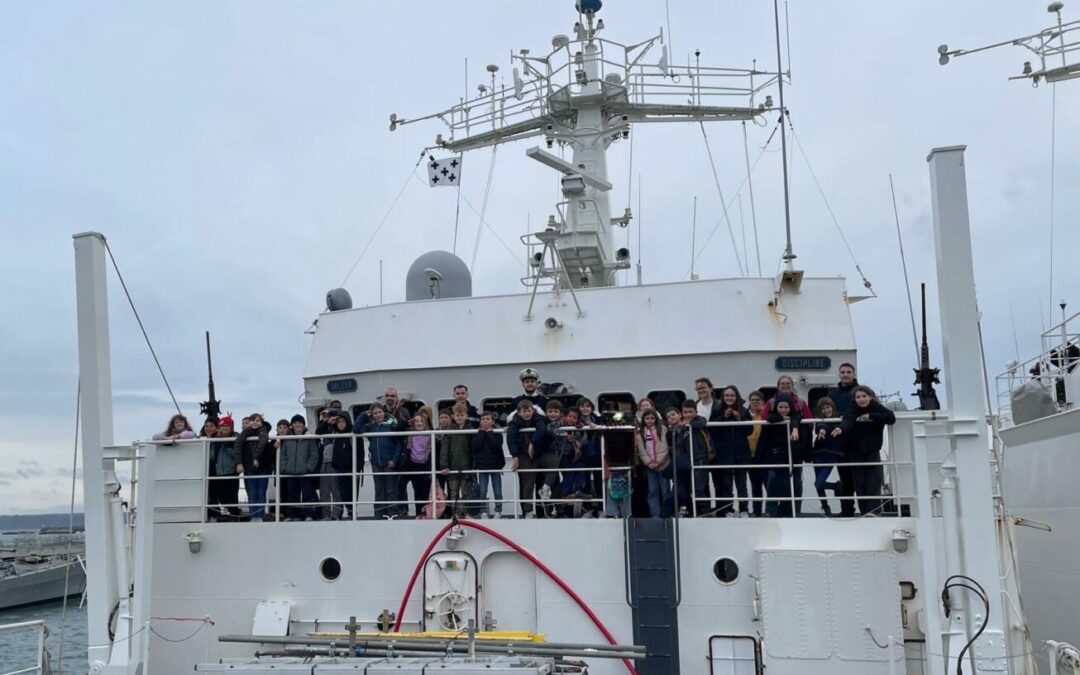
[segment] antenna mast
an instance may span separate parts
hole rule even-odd
[[[774,12],[775,36],[777,59],[777,78],[779,106],[782,156],[783,180],[785,223],[786,246],[783,258],[788,267],[792,268],[792,262],[796,257],[793,252],[791,230],[790,204],[786,131],[786,110],[784,100],[783,77],[783,67],[781,55],[781,47],[778,0],[774,0]]]
[[[921,410],[940,410],[940,403],[933,385],[940,383],[939,377],[940,369],[930,367],[930,360],[927,336],[926,317],[926,283],[921,283],[921,310],[922,332],[920,368],[915,369],[915,384],[920,387],[914,395],[919,397]]]
[[[205,334],[208,371],[208,400],[200,403],[200,413],[205,416],[207,420],[217,422],[220,414],[220,405],[221,401],[216,399],[215,388],[212,372],[212,365],[209,330]]]
[[[530,138],[541,138],[544,145],[527,148],[526,155],[560,173],[560,200],[547,221],[548,238],[559,254],[559,266],[530,261],[531,271],[521,282],[532,289],[536,275],[557,288],[614,286],[617,271],[631,268],[631,251],[617,247],[614,229],[628,226],[633,217],[629,202],[623,213],[613,216],[607,154],[610,144],[629,140],[633,123],[740,121],[756,119],[772,109],[772,96],[764,96],[781,75],[757,70],[673,65],[663,31],[638,43],[624,44],[600,36],[607,28],[599,16],[602,0],[576,0],[575,23],[569,35],[554,35],[547,55],[535,55],[525,48],[512,56],[513,82],[484,84],[478,96],[437,113],[407,119],[391,115],[391,129],[421,121],[440,120],[449,130],[437,135],[432,149],[460,153]],[[556,146],[570,150],[566,159],[550,150]],[[527,243],[532,247],[549,242],[531,238]]]

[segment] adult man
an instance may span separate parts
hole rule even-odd
[[[536,412],[543,418],[546,413],[547,398],[538,391],[539,381],[539,374],[535,369],[528,367],[519,372],[519,376],[524,392],[516,397],[511,401],[511,410],[516,413],[521,402],[528,401],[533,405]]]
[[[466,406],[468,421],[474,424],[479,423],[479,413],[476,407],[471,404],[468,399],[469,395],[469,390],[467,386],[463,384],[454,385],[452,395],[456,405],[461,404]]]
[[[850,363],[845,362],[840,365],[838,371],[839,381],[836,387],[830,389],[827,395],[834,402],[837,414],[841,417],[852,409],[854,405],[852,391],[859,384],[856,378],[855,367]]]
[[[697,501],[697,513],[708,513],[721,506],[719,503],[714,506],[709,500],[709,486],[710,478],[715,496],[720,499],[722,492],[722,472],[716,469],[708,470],[701,468],[694,471],[696,498],[703,501]],[[721,403],[713,397],[714,388],[710,378],[702,377],[695,380],[694,387],[698,397],[696,404],[697,414],[708,422],[724,422]],[[709,448],[704,462],[698,457],[694,457],[695,467],[701,467],[706,463],[712,463],[717,456],[720,438],[720,427],[708,427]]]

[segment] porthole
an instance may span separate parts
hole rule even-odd
[[[713,573],[716,580],[723,584],[728,585],[735,583],[739,577],[739,568],[737,562],[728,557],[724,557],[717,560],[714,564],[713,569]]]
[[[333,581],[337,579],[341,572],[341,564],[335,557],[329,557],[322,560],[320,564],[320,573],[324,580],[329,581]]]

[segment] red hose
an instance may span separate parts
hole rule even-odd
[[[569,595],[595,625],[611,646],[619,644],[599,618],[576,592],[550,568],[530,552],[498,531],[473,521],[462,520],[455,523],[483,532],[509,546],[532,563]],[[412,575],[399,608],[393,632],[399,632],[405,608],[418,576],[434,547],[449,530],[454,526],[455,522],[451,522],[441,529],[435,536],[422,555]],[[638,675],[635,667],[629,659],[622,659],[630,675]]]

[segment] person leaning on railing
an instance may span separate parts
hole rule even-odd
[[[896,420],[895,414],[879,402],[872,388],[862,385],[853,388],[853,408],[844,415],[841,426],[847,439],[847,459],[853,463],[879,463],[871,466],[850,466],[852,481],[852,493],[859,496],[856,501],[860,515],[878,515],[882,502],[880,498],[883,482],[883,468],[880,464],[885,426],[894,424]]]
[[[772,400],[775,408],[766,418],[769,424],[763,431],[757,452],[766,452],[766,463],[774,466],[768,469],[767,491],[769,499],[765,515],[772,517],[792,517],[792,488],[794,488],[794,515],[801,515],[802,479],[801,463],[807,434],[800,427],[802,412],[793,403],[791,395],[780,391]]]
[[[393,501],[397,500],[399,478],[396,473],[403,462],[404,452],[404,445],[399,437],[387,436],[372,436],[367,438],[368,449],[375,488],[375,517],[389,519],[397,516],[401,511]],[[397,418],[388,415],[385,407],[380,403],[373,403],[366,414],[369,420],[358,432],[365,434],[394,432],[399,430]]]
[[[254,413],[247,418],[247,425],[235,440],[234,449],[240,465],[237,470],[244,475],[245,487],[248,497],[250,521],[262,522],[265,507],[268,477],[272,471],[273,464],[272,459],[274,452],[268,447],[270,427],[260,413]]]
[[[823,513],[827,516],[832,516],[832,511],[827,496],[827,491],[831,489],[836,497],[843,496],[843,485],[840,481],[832,482],[828,480],[833,470],[833,465],[844,461],[844,438],[839,422],[815,422],[811,429],[811,439],[812,445],[811,458],[815,466],[815,488],[820,499]],[[831,398],[825,396],[817,402],[817,417],[823,420],[837,417],[836,406]]]
[[[670,479],[661,474],[670,461],[665,429],[658,412],[652,408],[643,412],[638,430],[635,434],[635,442],[638,459],[645,468],[647,483],[647,501],[651,518],[657,518],[667,514],[661,508],[669,502],[671,489]]]
[[[523,515],[527,518],[535,517],[532,503],[535,498],[536,476],[531,470],[536,467],[534,443],[543,438],[546,433],[547,419],[536,413],[533,403],[528,400],[523,400],[518,403],[516,410],[507,427],[507,446],[512,459],[511,464],[512,471],[518,472],[519,488],[519,496]],[[530,432],[521,430],[529,428],[535,429]]]
[[[476,468],[482,471],[479,475],[479,497],[484,501],[482,517],[487,517],[487,488],[490,481],[494,499],[494,510],[490,517],[502,518],[502,502],[503,498],[501,472],[505,465],[502,434],[494,429],[494,413],[485,410],[479,417],[479,430],[469,440]]]
[[[445,434],[440,440],[442,451],[440,459],[440,472],[448,478],[447,501],[454,505],[455,516],[462,517],[469,513],[470,505],[457,503],[467,498],[465,494],[466,484],[474,480],[471,472],[474,468],[473,457],[468,434]],[[472,428],[468,415],[468,409],[463,403],[456,403],[452,409],[452,423],[450,429],[456,431],[468,430]]]
[[[286,504],[284,508],[285,521],[304,520],[313,520],[315,516],[314,508],[300,506],[302,502],[310,502],[311,480],[308,474],[314,474],[319,466],[320,452],[316,438],[307,435],[306,420],[302,415],[297,414],[292,417],[290,423],[292,434],[280,441],[279,472],[281,479],[282,503]]]
[[[151,439],[156,441],[190,439],[196,437],[186,417],[181,414],[176,414],[171,417],[164,431],[153,435]]]

